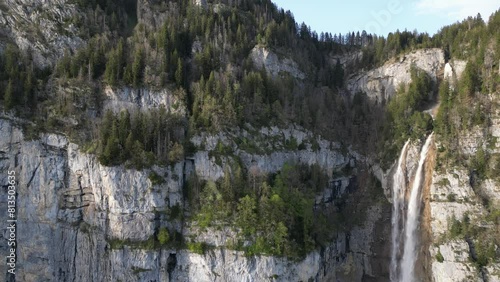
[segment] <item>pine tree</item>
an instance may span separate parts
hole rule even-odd
[[[231,174],[228,166],[227,165],[224,171],[224,177],[221,186],[222,193],[225,201],[231,204],[234,200],[234,196],[233,185],[231,177]]]
[[[183,80],[184,74],[182,60],[179,58],[177,62],[177,68],[175,74],[175,80],[178,87],[180,87],[184,86],[184,78]]]
[[[118,126],[119,139],[121,144],[125,144],[126,138],[128,137],[131,127],[130,113],[126,110],[120,113],[119,128]]]
[[[133,153],[134,145],[134,140],[132,132],[129,132],[127,138],[125,142],[124,153],[124,159],[129,159],[132,153]]]
[[[123,77],[124,68],[125,60],[125,55],[124,46],[125,44],[123,38],[119,38],[121,39],[119,40],[116,52],[117,52],[116,57],[117,55],[117,68],[116,72],[117,76],[117,79],[122,79]]]
[[[30,68],[25,79],[24,84],[24,99],[23,99],[26,106],[33,107],[35,106],[34,92],[33,79],[33,74]]]
[[[108,138],[102,155],[101,162],[105,165],[116,165],[120,161],[121,153],[120,155],[121,151],[119,140],[118,128],[116,120],[113,123],[111,133]]]
[[[12,109],[15,105],[15,99],[13,87],[13,83],[11,79],[10,78],[7,87],[5,91],[4,98],[4,103],[6,108],[8,109]]]
[[[255,233],[257,222],[257,215],[255,212],[256,206],[256,202],[254,198],[247,195],[247,196],[241,198],[237,208],[238,209],[237,224],[241,227],[243,232],[247,235],[251,235]]]
[[[112,128],[114,121],[115,118],[113,112],[109,109],[105,114],[104,118],[102,120],[100,128],[100,145],[101,157],[101,161],[103,164],[108,162],[107,158],[106,157],[105,158],[103,153],[107,146],[107,143],[112,133]]]
[[[144,66],[143,57],[143,52],[142,50],[139,46],[136,50],[132,67],[132,82],[134,87],[139,87],[141,83],[142,79]]]
[[[113,50],[110,53],[109,58],[106,64],[105,77],[106,82],[110,85],[112,86],[116,85],[117,81],[117,74],[116,72],[118,68],[118,64],[117,59],[116,52],[117,51]]]

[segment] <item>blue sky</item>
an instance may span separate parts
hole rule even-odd
[[[323,31],[334,33],[363,30],[381,35],[386,35],[392,31],[408,29],[412,32],[415,28],[420,32],[427,32],[432,35],[442,27],[463,19],[469,16],[476,16],[479,12],[486,22],[490,15],[500,7],[500,0],[346,0],[342,1],[326,0],[272,0],[276,5],[292,12],[298,24],[304,22],[319,33]]]

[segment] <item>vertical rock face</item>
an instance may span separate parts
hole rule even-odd
[[[458,222],[469,221],[471,225],[484,231],[495,227],[486,221],[484,216],[488,214],[487,208],[484,204],[486,198],[489,203],[489,209],[497,207],[500,202],[499,190],[500,186],[497,179],[484,179],[478,183],[475,183],[474,171],[459,165],[450,167],[437,167],[433,173],[433,180],[430,186],[428,203],[430,208],[429,226],[433,244],[429,245],[429,251],[431,259],[431,268],[430,273],[435,281],[500,281],[500,264],[490,260],[486,267],[478,267],[477,260],[477,246],[479,239],[489,243],[489,239],[482,239],[477,236],[465,239],[456,228]],[[494,143],[487,146],[485,141],[489,138],[496,138],[499,129],[498,122],[498,113],[493,111],[491,115],[492,123],[485,127],[472,126],[467,132],[460,136],[457,148],[462,155],[474,158],[478,150],[484,150],[493,155],[498,153],[498,145]],[[465,68],[466,62],[455,61],[445,70],[445,77],[451,81],[452,87]],[[493,102],[497,99],[495,95],[489,95]]]
[[[0,129],[2,138],[0,146],[3,155],[0,165],[3,169],[0,178],[6,184],[6,174],[8,170],[16,171],[17,183],[18,228],[17,232],[19,268],[17,275],[18,281],[91,281],[109,281],[105,275],[113,275],[112,268],[106,272],[110,265],[108,246],[106,239],[110,238],[143,241],[152,236],[155,226],[155,210],[163,210],[169,205],[176,205],[181,199],[181,180],[174,180],[166,176],[167,184],[156,187],[151,184],[145,171],[127,171],[120,168],[106,168],[97,163],[95,157],[82,154],[74,144],[69,144],[65,137],[54,135],[45,135],[38,141],[24,141],[21,131],[6,120],[0,120]],[[172,175],[181,173],[182,163],[170,169],[157,169],[162,174]],[[2,249],[3,255],[7,251]]]
[[[275,53],[263,47],[255,46],[250,53],[250,57],[256,66],[266,69],[272,76],[276,76],[283,72],[289,73],[292,76],[299,79],[305,79],[305,75],[298,67],[296,62],[288,58],[280,59],[278,57]]]
[[[149,179],[150,170],[137,171],[120,167],[106,167],[101,165],[94,156],[83,153],[77,145],[71,143],[63,136],[52,134],[41,135],[40,140],[27,141],[14,121],[0,118],[0,180],[3,186],[7,181],[7,170],[16,171],[18,219],[17,241],[18,266],[16,278],[20,281],[262,281],[273,277],[280,281],[360,281],[366,277],[379,278],[384,276],[384,268],[380,269],[385,263],[374,243],[374,234],[381,234],[377,222],[381,222],[386,215],[382,205],[372,206],[365,223],[347,232],[339,232],[331,244],[322,249],[311,253],[303,260],[298,262],[276,257],[247,257],[241,252],[224,249],[223,245],[203,254],[195,254],[186,250],[156,249],[146,244],[162,226],[186,234],[199,234],[188,226],[183,230],[179,224],[167,218],[165,211],[174,206],[183,203],[182,193],[184,162],[166,168],[156,167],[151,168],[166,181],[156,186]],[[210,161],[196,163],[194,169],[204,173],[214,164]],[[7,190],[5,185],[0,194],[1,212],[5,214]],[[203,241],[214,242],[217,231],[206,235]],[[334,154],[325,156],[327,166],[338,157]],[[0,255],[7,256],[6,244],[1,244]],[[6,264],[0,264],[0,271],[6,273]],[[281,156],[283,162],[295,156]],[[305,156],[311,153],[304,152],[305,163],[310,158]],[[350,162],[341,158],[335,162]]]
[[[410,68],[413,65],[427,72],[433,80],[436,80],[442,70],[445,63],[443,50],[439,49],[425,49],[414,51],[410,53],[402,55],[395,61],[389,62],[380,67],[370,71],[353,76],[347,82],[347,88],[353,96],[360,91],[366,93],[371,100],[380,102],[387,101],[395,94],[398,87],[402,84],[408,84],[411,80]]]
[[[128,87],[125,87],[114,89],[108,86],[104,91],[107,97],[103,106],[104,110],[110,110],[116,113],[125,110],[132,112],[137,110],[144,111],[148,111],[152,109],[156,109],[163,107],[170,113],[174,113],[183,116],[185,113],[185,107],[181,99],[177,97],[167,90],[156,91],[144,88],[133,89]]]
[[[431,220],[430,224],[433,237],[437,243],[429,247],[430,253],[433,259],[432,264],[432,274],[435,281],[482,281],[481,276],[476,267],[470,258],[470,246],[463,240],[455,239],[438,241],[437,238],[443,238],[447,235],[452,224],[452,217],[461,220],[466,213],[471,214],[471,220],[477,219],[477,216],[484,212],[475,193],[469,185],[469,176],[465,171],[455,170],[444,173],[435,173],[434,180],[430,190],[430,196]],[[437,261],[436,257],[439,252],[443,256],[443,262]]]
[[[84,43],[78,36],[78,30],[71,22],[73,17],[78,16],[78,11],[74,4],[67,0],[5,0],[0,11],[0,32],[5,34],[13,39],[22,50],[28,51],[33,54],[33,58],[36,63],[41,66],[45,66],[53,64],[56,58],[61,57],[66,49],[75,50]]]
[[[459,60],[454,60],[447,63],[446,64],[444,70],[444,79],[447,79],[450,83],[452,88],[455,88],[462,74],[465,69],[467,62]]]

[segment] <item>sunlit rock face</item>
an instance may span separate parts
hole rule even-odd
[[[0,119],[0,165],[2,169],[0,180],[6,182],[8,169],[16,171],[18,183],[18,272],[16,277],[21,281],[234,281],[262,281],[272,276],[281,281],[331,281],[336,279],[358,281],[367,275],[377,277],[381,274],[377,265],[384,264],[373,250],[373,234],[380,232],[376,223],[383,219],[383,207],[378,205],[369,208],[367,221],[347,232],[339,231],[333,241],[322,249],[311,252],[301,261],[290,261],[285,258],[261,256],[249,257],[241,252],[226,249],[227,243],[234,239],[235,233],[213,229],[202,231],[193,226],[182,226],[179,221],[171,219],[164,212],[177,205],[183,206],[183,195],[184,173],[188,170],[197,171],[202,177],[215,180],[223,174],[222,169],[218,174],[212,169],[218,165],[201,150],[187,165],[183,161],[168,167],[155,167],[139,171],[122,167],[106,167],[100,164],[95,156],[86,153],[62,135],[52,134],[42,134],[38,140],[25,140],[22,131],[12,120]],[[274,172],[287,162],[318,163],[326,167],[332,167],[355,164],[350,158],[336,151],[331,143],[318,139],[319,149],[312,151],[310,144],[298,152],[281,151],[269,156],[241,152],[243,163],[258,164],[263,171]],[[160,226],[183,233],[186,238],[194,236],[198,242],[205,242],[217,247],[202,254],[196,254],[183,249],[153,248],[142,245],[116,247],[117,242],[145,242],[154,236]],[[311,133],[295,128],[286,129],[263,128],[261,134],[287,136],[305,142],[312,137]],[[318,205],[328,203],[334,192],[327,189],[317,200]],[[161,184],[153,184],[149,178],[152,169],[166,181]],[[334,193],[345,193],[350,180],[345,178],[339,180],[340,186]],[[6,212],[6,190],[2,190],[0,197],[2,212]],[[218,138],[206,137],[196,137],[201,142],[214,141],[218,142]],[[7,255],[6,245],[1,246],[0,255]],[[0,271],[6,272],[6,265],[0,265]]]
[[[264,47],[256,46],[252,49],[250,56],[255,65],[266,69],[272,76],[276,76],[283,72],[288,73],[293,77],[300,79],[304,79],[305,75],[298,67],[296,62],[288,58],[281,59],[273,52]]]
[[[400,85],[408,85],[411,81],[411,75],[410,71],[412,64],[428,73],[431,78],[436,81],[440,72],[443,68],[445,63],[444,56],[444,52],[440,49],[434,49],[427,49],[417,50],[407,54],[402,54],[397,58],[388,62],[380,67],[351,77],[347,82],[347,88],[352,95],[354,95],[359,92],[364,92],[373,101],[381,103],[390,99],[396,92]]]

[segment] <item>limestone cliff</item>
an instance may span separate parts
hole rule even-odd
[[[406,85],[410,83],[411,79],[410,68],[413,65],[427,72],[434,81],[441,75],[445,63],[443,50],[437,49],[424,49],[414,51],[410,53],[401,55],[394,59],[375,69],[352,76],[347,82],[347,89],[353,95],[360,91],[366,93],[371,100],[380,102],[387,101],[394,95],[401,84]]]
[[[31,1],[19,0],[6,0],[0,3],[0,34],[4,34],[17,44],[22,50],[32,53],[35,63],[41,66],[45,66],[52,65],[56,59],[62,56],[65,50],[70,50],[74,51],[84,43],[82,39],[78,36],[78,29],[73,22],[74,17],[77,17],[79,12],[75,5],[66,0]],[[3,44],[0,43],[0,50]]]
[[[1,180],[5,184],[8,170],[16,171],[18,186],[18,281],[193,281],[261,281],[273,276],[279,281],[330,281],[334,279],[359,281],[365,276],[380,277],[381,273],[378,266],[382,261],[375,252],[373,233],[378,233],[376,222],[382,220],[383,207],[379,205],[370,207],[369,215],[365,223],[347,232],[339,232],[335,241],[320,251],[312,252],[299,263],[282,258],[261,256],[249,258],[240,252],[225,249],[226,240],[204,254],[197,254],[181,249],[148,247],[144,242],[156,235],[158,229],[165,226],[187,235],[195,233],[200,241],[213,242],[219,233],[204,234],[189,226],[182,226],[179,221],[168,217],[166,210],[183,203],[183,188],[184,161],[169,167],[154,167],[150,170],[139,171],[120,167],[107,167],[100,165],[95,156],[87,154],[63,136],[54,134],[42,134],[39,140],[25,140],[19,125],[13,120],[2,118],[0,122]],[[330,149],[323,140],[318,154],[307,148],[297,153],[287,152],[275,153],[271,163],[266,155],[247,155],[249,159],[256,160],[263,170],[273,171],[285,161],[322,162],[329,167],[350,163],[349,159]],[[194,169],[202,176],[216,178],[221,175],[210,172],[218,165],[204,153],[200,152],[194,163]],[[263,134],[280,134],[299,137],[311,134],[297,130],[262,129]],[[153,184],[148,175],[153,171],[165,179],[163,184]],[[6,190],[2,190],[2,208],[5,209]],[[2,255],[6,254],[6,247],[2,245]],[[115,242],[125,242],[118,248]],[[5,272],[5,265],[1,265],[0,271]]]
[[[2,96],[0,130],[0,214],[7,214],[8,171],[15,171],[17,192],[17,281],[385,281],[389,280],[391,211],[389,203],[394,167],[385,171],[379,163],[380,152],[359,153],[354,150],[380,138],[362,140],[365,134],[385,135],[383,124],[369,127],[369,119],[383,119],[384,105],[393,98],[399,86],[411,83],[411,66],[423,69],[435,83],[448,79],[452,88],[458,88],[468,62],[447,57],[442,49],[416,49],[416,45],[372,69],[337,78],[327,74],[338,61],[344,69],[334,76],[358,70],[365,53],[363,44],[330,42],[308,41],[307,36],[298,36],[294,20],[283,11],[275,11],[263,1],[225,1],[192,0],[197,7],[181,8],[187,1],[138,0],[117,15],[111,7],[87,7],[84,1],[56,0],[0,0],[0,53],[8,43],[14,43],[40,67],[52,66],[66,53],[74,53],[89,40],[102,42],[98,77],[91,76],[91,59],[79,61],[69,55],[67,63],[75,74],[50,74],[37,76],[36,87],[25,93],[22,99],[33,98],[33,107],[44,108],[41,117],[14,114],[15,110],[30,111],[32,106],[23,100],[10,113]],[[220,181],[231,172],[231,163],[248,174],[253,173],[266,177],[277,175],[286,164],[318,165],[328,179],[317,189],[306,192],[312,210],[330,209],[332,217],[340,217],[326,240],[312,239],[306,254],[292,258],[267,255],[248,255],[237,244],[252,244],[237,236],[240,227],[215,223],[207,227],[197,222],[189,196],[188,179],[195,175],[202,181]],[[452,236],[450,231],[457,220],[473,222],[479,231],[499,228],[485,219],[490,209],[500,204],[500,185],[494,176],[476,182],[477,172],[462,166],[437,167],[440,144],[437,140],[426,169],[421,219],[418,276],[421,281],[500,281],[500,265],[492,261],[478,265],[479,240],[489,239]],[[132,161],[114,166],[104,166],[93,152],[96,146],[85,146],[75,140],[93,125],[92,134],[99,135],[99,129],[92,121],[99,121],[106,111],[146,112],[162,107],[182,120],[181,137],[174,143],[182,148],[180,157],[140,170],[129,167]],[[498,95],[494,92],[478,96],[493,106],[484,124],[471,126],[457,137],[457,151],[465,161],[474,158],[479,150],[500,157],[500,111]],[[258,43],[272,34],[271,21],[281,31],[291,31],[287,46],[264,47]],[[406,179],[414,181],[421,142],[412,141],[405,161]],[[226,127],[210,126],[213,111],[239,120]],[[108,80],[118,50],[115,45],[119,38],[124,38],[126,50],[120,62],[116,59],[116,80]],[[485,50],[484,66],[494,78],[497,60],[493,51]],[[362,91],[378,107],[364,101],[355,105],[350,98]],[[245,78],[250,72],[266,78],[266,88]],[[162,230],[168,230],[173,241],[161,244],[158,238]],[[0,256],[8,256],[7,244],[0,244]],[[433,126],[430,119],[422,121],[425,133]],[[6,87],[21,76],[0,82]],[[286,78],[275,86],[285,89],[273,89],[271,82]],[[5,228],[0,236],[4,242],[9,234]],[[439,108],[439,101],[428,99],[422,107],[435,102]],[[92,23],[92,28],[83,26],[83,18]],[[7,274],[6,264],[0,264],[0,272]],[[385,150],[378,145],[369,144],[373,150]],[[304,52],[292,52],[298,46],[304,46]],[[346,50],[342,55],[337,49],[345,44]],[[384,50],[391,57],[399,51]],[[310,34],[302,25],[300,33]],[[166,144],[165,152],[175,145]],[[245,107],[263,111],[245,111]],[[115,122],[109,131],[117,131]],[[493,246],[498,258],[499,246]],[[90,142],[100,142],[93,136]]]
[[[288,58],[280,59],[277,54],[270,50],[264,47],[259,46],[255,46],[251,52],[250,57],[255,65],[259,67],[265,68],[272,76],[276,76],[283,72],[290,74],[291,76],[299,79],[303,79],[307,76],[299,69],[296,62]]]

